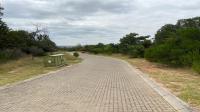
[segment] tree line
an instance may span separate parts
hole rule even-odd
[[[51,52],[56,50],[56,44],[52,41],[50,40],[49,36],[45,31],[44,29],[39,29],[38,25],[36,31],[30,32],[23,30],[14,30],[8,27],[6,23],[2,20],[3,12],[2,13],[3,8],[1,6],[0,9],[0,59],[1,61],[5,60],[14,59],[21,57],[24,55],[29,54],[33,56],[40,56],[45,55],[46,52]]]
[[[146,50],[145,54],[145,58],[149,60],[166,64],[173,66],[179,66],[192,67],[192,68],[200,73],[200,17],[194,17],[196,18],[178,20],[177,24],[174,25],[170,24],[165,25],[158,30],[155,36],[155,40],[153,45],[148,49]]]
[[[175,25],[171,24],[167,24],[163,26],[156,32],[154,40],[149,37],[151,36],[140,36],[136,33],[132,33],[128,34],[122,38],[120,40],[118,44],[110,43],[112,44],[106,44],[100,43],[96,45],[87,45],[83,46],[79,45],[74,47],[68,47],[67,50],[75,50],[97,54],[99,53],[108,54],[119,53],[127,55],[131,58],[146,58],[146,59],[151,61],[165,64],[176,67],[191,67],[195,70],[200,73],[200,17],[194,17],[196,18],[184,19],[178,20],[178,21]]]

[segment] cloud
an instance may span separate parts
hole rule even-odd
[[[200,14],[199,0],[190,0],[192,1],[184,0],[169,0],[167,1],[159,0],[98,0],[37,0],[3,0],[3,6],[5,9],[4,21],[8,22],[8,25],[14,29],[22,29],[33,30],[33,24],[38,22],[49,29],[51,38],[59,45],[75,45],[79,43],[84,44],[94,44],[99,42],[108,43],[112,42],[116,43],[124,35],[131,32],[136,32],[142,35],[150,35],[153,37],[156,31],[163,25],[169,23],[175,23],[178,19],[194,17]]]

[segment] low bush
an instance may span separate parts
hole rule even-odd
[[[73,56],[78,57],[79,57],[79,53],[75,52],[74,51]]]
[[[196,72],[200,73],[200,51],[195,51],[197,52],[193,53],[194,54],[193,57],[193,61],[192,66],[193,70],[198,71]]]
[[[193,61],[192,69],[199,73],[200,73],[200,61],[195,61],[194,63]]]
[[[128,54],[130,58],[139,58],[144,57],[144,53],[145,49],[144,46],[140,45],[131,45],[133,46],[129,46],[128,49]]]
[[[34,56],[44,56],[45,54],[44,50],[40,48],[36,47],[32,46],[34,47],[30,47],[29,50],[29,52]]]
[[[0,53],[0,60],[3,61],[9,60],[12,59],[17,59],[25,55],[20,49],[8,49],[4,50],[1,50]]]

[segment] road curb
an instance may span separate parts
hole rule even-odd
[[[165,88],[161,86],[156,82],[155,81],[150,79],[149,75],[144,73],[135,67],[131,65],[127,62],[123,60],[119,59],[120,60],[125,63],[129,65],[128,66],[134,71],[132,72],[136,72],[147,84],[151,86],[152,90],[153,89],[160,95],[172,106],[179,112],[194,112],[196,111],[192,109],[187,103],[183,101],[179,98],[175,96],[175,95],[170,92]]]

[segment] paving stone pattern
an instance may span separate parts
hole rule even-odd
[[[95,56],[84,54],[83,56],[84,60],[82,63],[78,64],[59,72],[48,75],[41,78],[36,79],[10,87],[0,90],[0,112],[175,112],[174,108],[166,101],[156,92],[135,72],[127,64],[115,59],[99,56]]]

